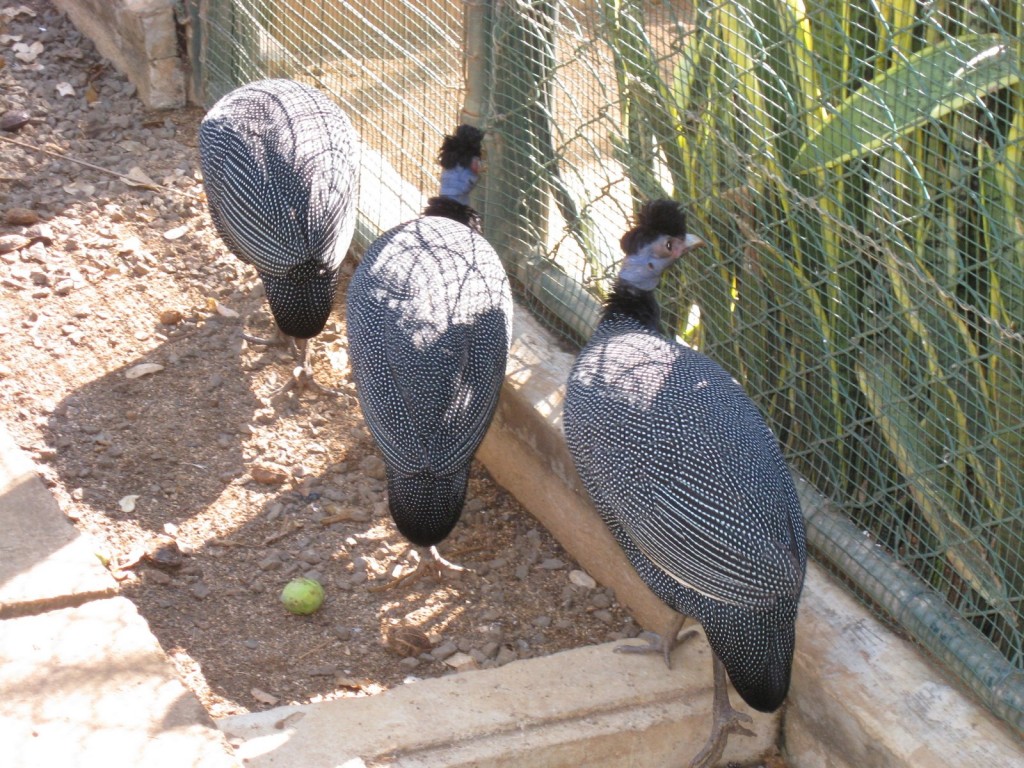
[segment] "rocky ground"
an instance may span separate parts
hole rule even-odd
[[[290,375],[291,356],[243,342],[242,328],[261,335],[271,331],[270,318],[255,273],[223,249],[205,210],[195,142],[201,110],[148,113],[127,81],[98,56],[91,44],[45,0],[24,0],[0,11],[0,417],[30,454],[67,515],[98,542],[98,553],[143,615],[187,682],[215,717],[259,709],[275,704],[371,694],[415,677],[438,676],[635,634],[637,629],[607,590],[598,587],[518,504],[476,465],[463,519],[442,550],[469,570],[442,583],[430,578],[389,591],[373,588],[406,563],[404,542],[388,517],[382,465],[359,411],[347,365],[343,306],[339,306],[318,345],[317,379],[342,389],[342,397],[267,396]],[[312,616],[292,616],[278,601],[282,586],[299,574],[319,579],[327,589],[325,605]]]

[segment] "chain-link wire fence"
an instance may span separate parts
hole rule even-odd
[[[1023,10],[1018,0],[911,2],[907,0],[743,0],[697,4],[624,0],[391,2],[206,0],[195,2],[200,70],[209,101],[237,84],[270,74],[310,81],[332,94],[353,118],[364,139],[414,191],[434,193],[438,139],[464,115],[488,131],[487,171],[476,199],[488,237],[505,260],[522,300],[555,329],[577,342],[588,336],[620,255],[617,244],[638,199],[672,195],[689,204],[693,230],[708,242],[661,288],[666,328],[726,366],[757,401],[782,441],[791,464],[820,495],[807,508],[815,553],[871,603],[954,669],[998,715],[1024,730],[1024,85],[1021,80]],[[364,186],[363,212],[379,202]]]

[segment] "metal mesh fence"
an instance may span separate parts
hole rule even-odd
[[[617,243],[637,200],[667,194],[689,203],[693,229],[709,243],[662,287],[666,327],[722,363],[757,401],[782,441],[792,466],[831,503],[815,507],[809,534],[818,554],[870,601],[956,670],[1000,716],[1024,729],[1024,172],[1024,86],[1021,81],[1023,11],[1018,0],[914,3],[907,0],[745,0],[698,4],[620,0],[414,3],[206,0],[199,4],[200,66],[209,101],[239,83],[272,73],[312,81],[336,97],[372,147],[395,173],[417,192],[433,193],[437,141],[464,114],[488,130],[487,171],[476,198],[488,237],[505,260],[523,301],[556,329],[577,342],[588,335],[619,256]],[[363,209],[379,204],[364,186]]]
[[[363,248],[377,235],[372,223],[390,220],[401,212],[409,217],[423,208],[419,193],[436,194],[436,157],[441,137],[457,125],[464,98],[462,4],[446,0],[428,0],[424,2],[343,2],[332,0],[192,0],[190,9],[193,29],[192,55],[199,98],[208,105],[238,85],[265,77],[287,77],[314,85],[334,98],[353,122],[364,143],[363,159],[373,183],[360,199],[363,216],[355,245]]]

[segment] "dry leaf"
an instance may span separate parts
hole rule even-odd
[[[123,558],[119,562],[116,566],[117,570],[124,571],[137,566],[143,559],[146,555],[147,549],[141,546],[136,546]]]
[[[76,181],[63,186],[64,191],[70,195],[81,194],[87,197],[92,196],[95,192],[95,185],[86,182]]]
[[[178,239],[188,232],[188,225],[182,225],[163,232],[163,237],[167,240],[174,240]]]
[[[26,15],[30,17],[34,17],[37,15],[35,11],[26,5],[21,5],[16,7],[12,6],[6,7],[0,10],[0,14],[1,14],[9,19],[13,19],[20,15]]]
[[[253,687],[250,692],[254,698],[261,703],[273,706],[280,700],[271,694],[266,692],[259,688]]]
[[[153,363],[140,363],[128,369],[125,373],[126,378],[131,379],[135,379],[164,370],[164,365]]]
[[[139,187],[155,189],[159,188],[155,181],[150,178],[141,168],[135,166],[123,177],[129,185]]]
[[[90,83],[87,87],[85,93],[85,99],[87,103],[92,104],[96,102],[99,98],[99,95],[97,91],[94,86]]]
[[[23,43],[16,43],[13,47],[17,59],[26,63],[32,63],[44,50],[43,43],[36,41],[30,45]]]
[[[136,494],[131,495],[127,495],[121,498],[119,502],[120,510],[125,513],[130,513],[134,511],[136,507],[136,502],[140,496]]]

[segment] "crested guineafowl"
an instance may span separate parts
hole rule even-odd
[[[210,214],[217,231],[227,248],[241,260],[253,266],[262,280],[278,330],[295,346],[300,363],[286,387],[319,387],[313,379],[308,340],[322,332],[334,304],[339,270],[354,235],[359,177],[359,140],[348,118],[330,99],[313,87],[290,80],[263,80],[239,87],[218,100],[202,120],[199,133],[200,159]],[[275,342],[244,335],[249,342],[267,344]]]
[[[708,767],[720,758],[730,733],[749,733],[741,724],[750,718],[730,707],[725,672],[743,699],[757,711],[775,711],[788,693],[794,648],[797,607],[806,569],[805,533],[796,491],[777,441],[754,404],[730,375],[706,356],[660,334],[655,293],[661,274],[701,240],[687,233],[685,213],[674,200],[658,200],[642,207],[636,225],[620,241],[625,257],[595,333],[578,356],[568,382],[564,408],[564,431],[576,468],[594,504],[643,581],[676,612],[698,619],[713,651],[715,704],[711,736],[691,765]],[[667,659],[683,621],[683,615],[651,648],[664,651]]]
[[[435,565],[454,568],[439,555],[435,546],[447,537],[461,516],[472,458],[492,419],[504,377],[511,335],[512,303],[508,279],[497,254],[476,229],[477,217],[467,200],[480,168],[482,132],[465,124],[444,140],[438,159],[442,166],[440,195],[429,200],[424,216],[390,229],[370,246],[352,277],[347,294],[346,313],[350,360],[360,406],[386,464],[389,509],[398,529],[416,548],[429,548]],[[399,581],[421,573],[426,559],[415,550],[419,565]]]

